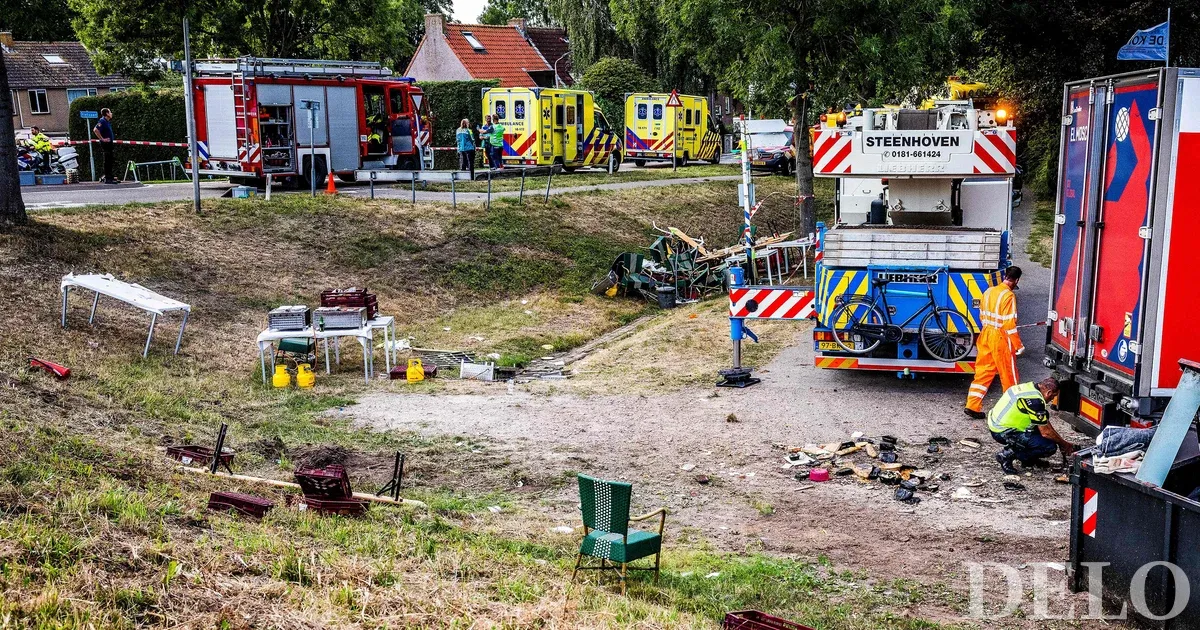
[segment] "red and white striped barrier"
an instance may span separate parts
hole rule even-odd
[[[778,319],[782,320],[815,318],[815,292],[810,289],[790,288],[738,287],[730,289],[730,317],[754,319]]]
[[[114,140],[113,143],[118,144],[142,146],[172,147],[187,148],[189,144],[178,142],[133,141],[129,140]],[[95,143],[100,143],[101,141],[97,139],[89,140],[73,140],[53,142],[51,143],[56,146],[79,145]]]

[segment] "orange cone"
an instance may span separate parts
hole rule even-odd
[[[338,194],[335,184],[334,179],[334,175],[332,172],[328,174],[327,183],[325,194],[332,195]]]

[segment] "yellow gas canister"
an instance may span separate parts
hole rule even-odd
[[[310,365],[305,363],[297,365],[297,374],[296,378],[298,387],[305,389],[314,387],[315,383],[315,375]]]
[[[424,380],[425,374],[422,362],[420,358],[412,358],[408,360],[408,364],[406,372],[406,378],[409,383],[416,383]]]
[[[288,388],[291,384],[291,375],[288,373],[285,365],[275,365],[275,371],[272,377],[272,383],[275,388]]]

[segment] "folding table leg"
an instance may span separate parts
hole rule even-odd
[[[363,347],[364,377],[365,383],[370,384],[371,368],[371,348],[373,345],[373,339],[368,341],[363,341],[360,337],[360,342]]]
[[[99,292],[95,292],[93,303],[89,317],[89,324],[93,323],[96,310],[98,304],[98,300],[100,296]]]
[[[383,328],[385,356],[385,370],[390,372],[391,368],[390,342],[389,327],[385,326]]]
[[[260,359],[260,363],[262,371],[262,381],[265,386],[267,381],[267,377],[266,373],[265,364],[264,348],[262,343],[258,343],[258,348]]]
[[[67,314],[67,303],[68,299],[69,287],[63,287],[62,292],[62,301],[61,324],[61,328],[66,328],[67,324],[66,318]]]
[[[182,337],[184,333],[190,312],[184,310],[183,322],[182,320],[174,352],[177,356],[181,346]]]
[[[326,369],[327,375],[331,373],[330,367],[329,352],[329,339],[325,337],[324,341],[325,357]]]
[[[333,337],[334,344],[335,354],[335,361],[340,367],[340,337]]]
[[[149,332],[145,346],[143,354],[144,359],[148,355],[148,351],[150,346],[157,318],[157,312],[152,315],[152,320],[150,324]]]

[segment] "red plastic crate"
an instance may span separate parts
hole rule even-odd
[[[187,465],[206,465],[211,462],[213,455],[213,448],[200,445],[177,445],[167,447],[166,452],[168,456]],[[228,467],[234,456],[234,452],[224,448],[220,458],[220,463]]]
[[[723,630],[814,630],[813,628],[767,614],[757,610],[745,610],[726,613],[722,626]]]
[[[256,518],[262,518],[266,512],[274,507],[274,502],[257,496],[233,492],[211,492],[207,509],[221,511],[232,511]]]
[[[370,293],[364,288],[357,288],[353,287],[345,289],[327,289],[321,292],[320,299],[322,307],[362,307],[366,309],[366,319],[371,320],[378,314],[377,294]]]
[[[321,499],[305,496],[299,501],[298,508],[302,511],[310,510],[320,514],[333,514],[354,516],[363,514],[368,510],[369,501],[361,499],[345,499],[341,500]]]
[[[343,500],[352,498],[352,492],[348,476],[343,466],[339,465],[331,465],[325,468],[309,469],[299,469],[294,474],[296,481],[300,486],[305,497],[326,500]]]

